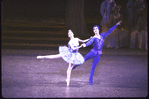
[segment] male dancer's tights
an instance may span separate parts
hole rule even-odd
[[[93,61],[92,66],[90,72],[90,76],[89,81],[91,85],[93,81],[93,77],[95,69],[100,59],[100,56],[97,52],[96,54],[92,51],[90,51],[84,58],[85,62],[86,61],[92,58],[93,58]],[[74,69],[79,65],[75,65],[73,69]]]

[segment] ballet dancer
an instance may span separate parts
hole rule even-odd
[[[106,32],[104,33],[100,33],[99,35],[99,32],[100,30],[98,25],[96,25],[93,27],[93,31],[95,35],[85,44],[81,44],[84,46],[82,47],[86,47],[92,44],[93,46],[93,47],[90,51],[84,58],[85,62],[86,61],[90,59],[93,58],[93,61],[92,66],[90,72],[90,76],[89,81],[90,85],[93,85],[93,79],[94,71],[96,67],[96,66],[98,63],[100,59],[100,57],[102,53],[102,51],[104,40],[119,24],[120,26],[122,21],[120,21],[117,23]],[[78,66],[80,65],[74,65],[72,70],[74,69]]]
[[[68,30],[68,36],[70,39],[70,41],[68,43],[68,47],[66,46],[59,46],[59,54],[54,55],[38,56],[37,55],[37,59],[43,59],[45,58],[50,59],[59,58],[63,58],[68,64],[69,62],[69,65],[67,71],[67,76],[66,83],[67,81],[67,86],[69,86],[70,80],[70,79],[71,72],[73,65],[82,64],[84,61],[84,59],[82,55],[78,52],[79,48],[83,47],[81,46],[83,45],[79,46],[79,42],[82,42],[83,43],[88,41],[90,39],[82,40],[78,38],[75,38],[73,32],[70,30]]]

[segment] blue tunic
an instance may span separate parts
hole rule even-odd
[[[96,37],[91,38],[86,44],[86,46],[88,46],[92,44],[93,44],[93,48],[90,50],[93,51],[95,53],[99,53],[97,52],[102,51],[104,40],[117,26],[117,24],[114,25],[114,26],[110,28],[107,32],[103,33],[100,33],[100,35],[101,39],[100,39]]]

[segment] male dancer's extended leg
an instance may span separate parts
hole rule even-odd
[[[94,57],[93,55],[94,53],[93,52],[89,52],[84,58],[84,61],[86,61]],[[74,65],[72,69],[72,70],[76,68],[76,67],[80,65]]]
[[[90,72],[90,76],[89,81],[90,85],[93,85],[93,77],[95,69],[100,59],[100,55],[96,55],[98,56],[94,57],[92,65]]]

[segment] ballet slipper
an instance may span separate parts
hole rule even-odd
[[[90,83],[89,81],[90,85],[94,85],[91,81]]]
[[[92,81],[90,79],[89,81],[90,85],[94,85]]]
[[[80,65],[74,65],[72,68],[72,70],[76,68],[76,67]]]
[[[44,59],[44,57],[42,56],[37,56],[37,59]]]

